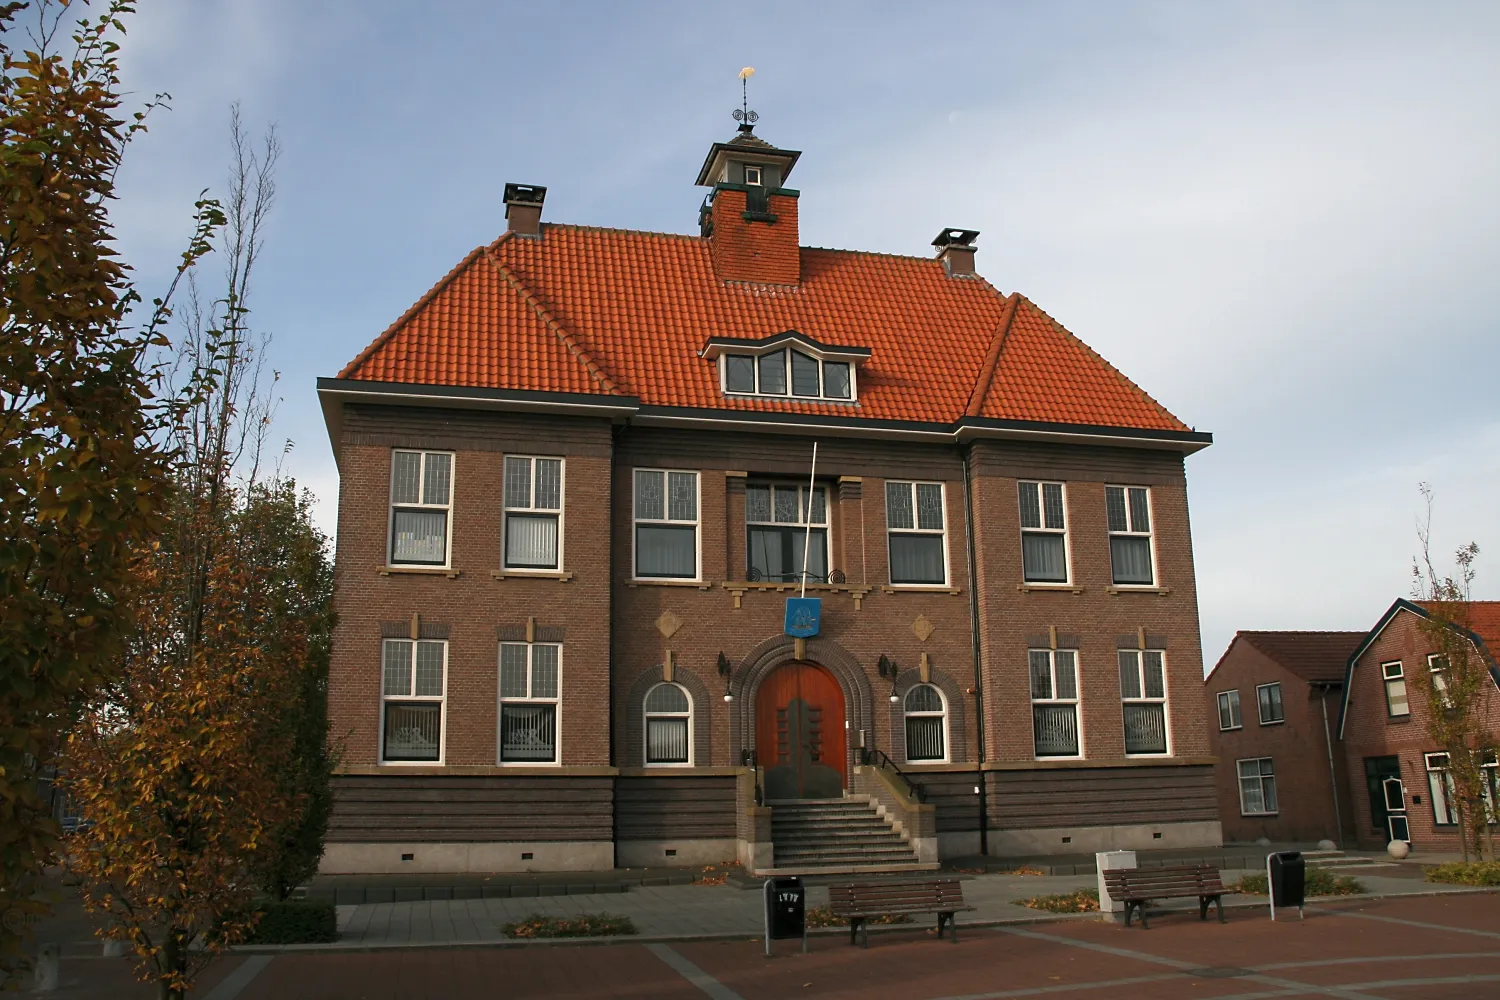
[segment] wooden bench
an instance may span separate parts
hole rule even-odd
[[[1145,906],[1150,901],[1171,898],[1197,898],[1200,905],[1200,920],[1205,920],[1209,903],[1216,904],[1219,922],[1225,923],[1221,896],[1227,892],[1222,884],[1219,872],[1216,867],[1187,865],[1147,869],[1142,868],[1110,870],[1104,872],[1105,883],[1110,898],[1125,905],[1125,925],[1129,926],[1133,913],[1139,913],[1143,928],[1148,928]]]
[[[926,881],[867,882],[829,886],[830,911],[833,915],[849,920],[852,946],[858,936],[864,947],[868,948],[868,919],[879,916],[933,913],[937,916],[938,937],[943,938],[945,927],[951,932],[951,941],[957,944],[956,913],[976,909],[965,904],[960,882],[954,878]]]

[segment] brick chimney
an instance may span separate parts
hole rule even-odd
[[[939,250],[937,255],[949,277],[960,278],[971,278],[976,276],[974,261],[976,249],[972,244],[980,232],[955,228],[948,228],[941,231],[931,244]]]
[[[753,134],[753,125],[743,124],[731,142],[713,144],[696,183],[712,188],[700,215],[701,234],[709,241],[713,269],[720,280],[766,284],[797,285],[800,279],[800,256],[798,226],[798,191],[782,186],[801,153],[775,147]]]
[[[546,194],[547,188],[543,186],[507,183],[504,188],[504,198],[508,223],[508,232],[523,236],[539,237],[541,233],[540,226],[542,209]]]

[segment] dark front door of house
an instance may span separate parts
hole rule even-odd
[[[765,794],[768,799],[840,798],[844,785],[846,762],[843,694],[835,678],[819,665],[798,662],[780,666],[761,683],[756,700],[756,739],[758,764],[765,769]]]
[[[1383,842],[1388,842],[1390,838],[1389,821],[1389,811],[1387,807],[1384,783],[1387,778],[1401,778],[1399,756],[1382,756],[1364,758],[1372,832]]]

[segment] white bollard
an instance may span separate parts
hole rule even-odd
[[[60,987],[60,967],[61,945],[56,943],[40,944],[35,969],[35,991],[40,992],[57,991]]]
[[[1119,915],[1123,913],[1124,904],[1114,900],[1109,896],[1104,875],[1104,871],[1132,868],[1137,867],[1136,852],[1131,851],[1096,852],[1096,869],[1101,919],[1115,921],[1122,919]]]

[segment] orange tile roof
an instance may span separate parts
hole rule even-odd
[[[936,259],[811,248],[801,249],[801,281],[794,287],[721,282],[714,273],[707,240],[697,237],[548,224],[540,240],[505,236],[475,251],[343,370],[341,379],[634,397],[647,406],[816,414],[885,420],[952,423],[964,416],[1172,432],[1187,431],[1187,426],[1023,296],[1003,296],[986,281],[950,278]],[[714,362],[699,355],[709,337],[764,338],[790,328],[830,346],[867,347],[873,352],[858,374],[858,405],[724,397]]]
[[[1467,619],[1462,623],[1482,640],[1492,656],[1500,660],[1500,601],[1465,601],[1462,612],[1454,612],[1455,620],[1461,614]],[[1415,603],[1431,611],[1431,602],[1419,601]]]

